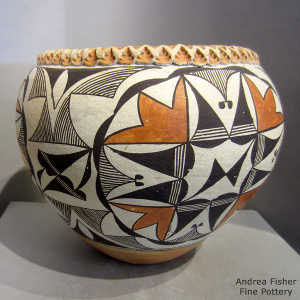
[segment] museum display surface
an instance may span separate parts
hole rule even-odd
[[[24,161],[30,170],[34,181],[44,196],[66,222],[90,244],[108,255],[127,262],[150,264],[169,260],[182,255],[196,247],[227,220],[252,197],[268,177],[275,164],[283,137],[284,123],[282,108],[276,88],[260,64],[258,55],[250,49],[233,46],[191,46],[178,44],[167,46],[136,46],[101,48],[48,50],[39,55],[37,66],[31,70],[23,83],[18,97],[16,111],[17,138]]]
[[[76,234],[60,220],[59,216],[47,203],[19,202],[12,201],[0,220],[0,264],[4,271],[0,276],[1,300],[11,299],[34,300],[64,299],[149,300],[156,299],[160,300],[183,299],[195,300],[204,299],[216,300],[265,299],[299,299],[300,287],[299,281],[300,267],[299,256],[270,226],[255,210],[238,210],[228,222],[217,230],[214,236],[208,237],[197,250],[165,263],[153,265],[133,265],[118,261],[96,251],[81,241]],[[272,278],[289,281],[283,284],[271,282]],[[265,284],[251,284],[251,280],[266,280]],[[239,280],[247,280],[250,284],[238,284]],[[16,220],[23,225],[16,230]],[[257,290],[256,296],[252,294]]]

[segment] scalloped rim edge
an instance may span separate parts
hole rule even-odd
[[[210,65],[234,63],[238,63],[259,64],[259,58],[256,52],[248,48],[236,46],[214,45],[209,45],[205,46],[199,45],[188,45],[178,44],[176,45],[163,45],[155,46],[145,45],[139,46],[109,47],[105,48],[101,47],[96,48],[74,49],[67,49],[47,50],[38,55],[37,62],[38,65],[86,66],[109,65],[113,65],[117,64],[122,65],[145,64],[168,65],[166,64],[185,65]]]

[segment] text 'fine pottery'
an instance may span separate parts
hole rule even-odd
[[[17,102],[17,138],[25,163],[30,169],[34,181],[44,196],[64,220],[90,244],[105,253],[120,260],[135,263],[156,263],[173,259],[197,247],[199,243],[228,219],[236,209],[241,208],[260,187],[273,169],[283,137],[284,122],[281,104],[275,87],[260,65],[256,53],[246,48],[231,46],[146,46],[76,49],[62,49],[43,52],[38,58],[38,63],[23,82]]]

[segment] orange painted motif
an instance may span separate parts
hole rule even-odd
[[[134,230],[138,230],[152,225],[157,224],[157,235],[159,240],[165,240],[171,222],[175,211],[175,208],[171,206],[167,207],[150,207],[140,206],[121,204],[114,204],[113,205],[126,210],[137,213],[145,213],[142,217],[137,220],[132,229]]]
[[[216,228],[220,227],[223,224],[232,216],[235,211],[243,208],[246,204],[258,190],[261,187],[259,187],[240,195],[238,199],[231,209],[225,216],[221,222],[220,222]]]
[[[255,106],[257,115],[258,129],[259,132],[269,129],[278,125],[283,122],[283,114],[279,112],[276,112],[276,105],[274,95],[272,90],[270,87],[266,92],[265,97],[263,97],[258,89],[252,81],[246,76],[244,76],[250,89]]]
[[[173,107],[170,108],[152,99],[145,94],[141,93],[139,97],[139,108],[141,119],[143,125],[133,128],[127,129],[109,137],[104,144],[130,143],[182,143],[187,141],[187,99],[183,79],[180,79],[177,85],[174,96]]]

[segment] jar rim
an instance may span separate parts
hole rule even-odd
[[[145,64],[166,65],[170,64],[181,65],[211,65],[237,63],[254,64],[259,64],[259,58],[256,52],[248,48],[237,46],[215,45],[192,45],[177,44],[173,45],[160,45],[156,46],[146,45],[134,46],[114,47],[103,47],[79,49],[66,49],[46,50],[39,54],[37,60],[38,65],[84,66],[113,65],[128,65]]]

